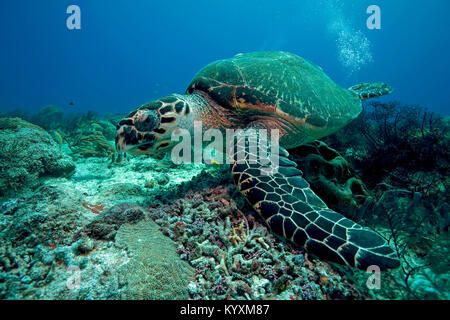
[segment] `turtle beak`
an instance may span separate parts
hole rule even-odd
[[[156,110],[146,109],[142,109],[131,113],[130,115],[120,121],[117,127],[117,131],[115,141],[117,151],[122,152],[128,152],[132,154],[146,154],[148,150],[152,147],[155,141],[155,135],[152,133],[153,129],[157,128],[159,124],[159,117]]]

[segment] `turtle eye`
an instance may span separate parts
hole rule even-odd
[[[147,132],[151,131],[156,127],[158,126],[158,121],[159,117],[157,111],[153,110],[138,110],[134,117],[134,125],[137,130],[143,132]]]

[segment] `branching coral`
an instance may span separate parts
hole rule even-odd
[[[247,219],[243,213],[241,212],[243,211],[238,210],[239,214],[241,215],[241,219],[234,223],[235,227],[231,228],[232,232],[232,234],[229,238],[229,239],[236,247],[239,243],[245,246],[249,237],[249,225]]]
[[[448,243],[448,228],[450,224],[449,207],[449,196],[450,140],[448,119],[432,113],[418,106],[402,105],[398,102],[384,103],[376,101],[365,106],[365,110],[355,121],[333,136],[326,138],[327,142],[347,157],[371,191],[375,205],[366,208],[365,223],[385,231],[390,237],[402,262],[402,269],[386,283],[384,292],[387,296],[419,299],[432,298],[446,298],[445,283],[449,277],[448,269],[449,261],[448,250],[443,249]]]
[[[347,155],[355,168],[359,171],[362,178],[370,188],[381,182],[384,178],[395,170],[401,169],[407,172],[424,171],[428,172],[433,171],[445,176],[448,172],[450,155],[449,140],[449,126],[443,117],[429,112],[418,106],[402,105],[398,102],[384,103],[376,101],[365,106],[365,110],[355,121],[332,136],[327,138],[326,142],[343,154]]]
[[[287,245],[273,237],[261,220],[245,212],[238,195],[231,197],[235,189],[228,185],[215,188],[207,188],[194,192],[187,192],[186,197],[162,206],[154,206],[149,209],[150,215],[160,226],[164,234],[177,242],[181,258],[189,261],[196,271],[195,286],[203,289],[191,293],[191,298],[200,299],[258,299],[276,297],[280,299],[289,299],[284,293],[298,294],[300,298],[323,299],[323,295],[330,296],[337,292],[340,298],[360,297],[361,293],[357,292],[344,284],[337,286],[339,276],[332,272],[329,265],[311,258],[306,260],[303,250]],[[323,269],[329,280],[325,286],[320,283],[320,276],[312,277],[317,272]],[[307,294],[303,294],[301,288],[307,286],[311,287]],[[300,279],[293,287],[294,279]],[[299,255],[303,259],[295,259]],[[318,282],[311,285],[310,281]]]

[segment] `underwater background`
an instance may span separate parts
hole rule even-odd
[[[81,30],[67,30],[66,25],[66,8],[73,3],[69,1],[48,0],[39,2],[18,0],[0,2],[0,38],[2,43],[0,84],[3,93],[0,98],[0,108],[4,109],[19,108],[34,112],[43,105],[54,104],[68,110],[86,111],[92,109],[101,112],[125,112],[143,103],[174,92],[182,93],[194,75],[209,62],[230,57],[241,52],[281,50],[297,54],[322,67],[329,76],[345,88],[361,82],[384,81],[397,89],[389,98],[422,105],[433,111],[448,114],[450,107],[450,98],[445,93],[448,88],[449,59],[447,54],[450,44],[448,33],[450,23],[447,16],[450,6],[447,0],[432,0],[426,3],[419,0],[375,1],[327,1],[323,0],[241,1],[156,1],[136,0],[131,4],[120,1],[77,1],[82,13]],[[381,30],[368,30],[366,9],[374,3],[381,8]],[[71,101],[76,103],[71,109],[67,104]]]
[[[0,0],[0,239],[0,299],[274,299],[297,300],[320,299],[449,299],[450,262],[449,255],[449,123],[450,105],[449,88],[450,2],[446,0],[346,1],[341,0],[227,1],[124,1]],[[329,77],[344,88],[363,82],[383,81],[396,89],[392,94],[364,103],[364,111],[355,121],[334,135],[289,151],[313,189],[331,208],[387,237],[398,254],[402,267],[381,273],[381,289],[367,286],[368,273],[329,263],[275,237],[235,188],[227,167],[202,165],[180,166],[146,157],[118,154],[113,145],[117,124],[129,111],[144,103],[172,93],[184,93],[193,76],[208,63],[249,51],[290,51],[320,66]],[[81,7],[81,31],[66,28],[67,7],[73,3]],[[374,4],[381,8],[381,30],[367,29],[367,8]]]

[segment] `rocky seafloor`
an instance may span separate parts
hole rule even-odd
[[[158,166],[153,159],[133,159],[112,169],[100,177],[89,173],[102,171],[105,163],[102,159],[78,159],[74,175],[70,179],[50,178],[33,193],[19,198],[10,199],[1,205],[2,220],[0,226],[1,255],[0,294],[1,299],[288,299],[363,298],[364,294],[355,288],[354,282],[327,264],[309,256],[301,249],[282,242],[273,236],[258,218],[248,212],[243,199],[237,192],[225,170],[204,167],[179,169],[163,167],[151,175],[147,174],[148,167]]]
[[[381,289],[369,289],[367,285],[368,273],[323,261],[274,236],[248,205],[234,186],[227,167],[212,165],[176,165],[144,156],[136,157],[111,155],[103,141],[91,147],[79,137],[65,138],[19,119],[3,118],[0,122],[0,178],[1,182],[0,227],[0,299],[273,299],[294,300],[339,299],[450,299],[448,287],[449,276],[448,257],[448,221],[443,222],[447,233],[441,231],[431,247],[413,242],[402,248],[402,268],[384,272],[381,276]],[[420,195],[386,185],[368,190],[343,156],[323,143],[316,143],[292,153],[301,169],[311,177],[310,183],[321,187],[315,192],[327,194],[329,199],[334,199],[333,208],[347,211],[347,216],[367,224],[394,241],[393,245],[399,246],[401,235],[394,232],[386,224],[373,222],[373,217],[404,208],[414,213],[424,208]],[[102,135],[112,148],[111,127],[97,121],[94,127],[102,129]],[[435,211],[443,220],[448,219],[448,205],[444,201]],[[97,141],[99,130],[94,131],[92,141]]]

